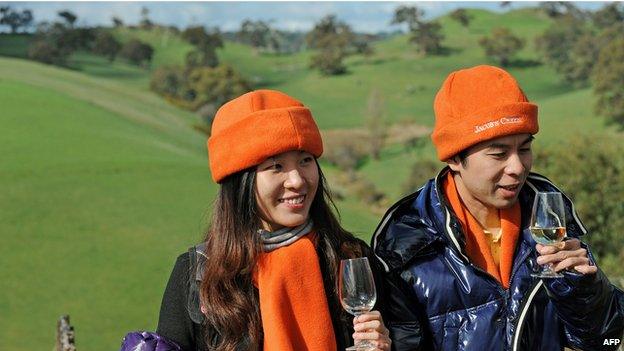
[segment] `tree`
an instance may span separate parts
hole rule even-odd
[[[442,27],[437,21],[430,22],[421,22],[417,30],[413,32],[409,42],[415,43],[419,48],[423,55],[438,54],[442,52],[442,41],[445,37],[441,32]]]
[[[592,14],[592,19],[595,26],[602,29],[612,26],[616,24],[620,24],[624,22],[624,11],[622,7],[621,3],[612,2],[606,5],[597,11]]]
[[[593,80],[594,84],[594,93],[597,98],[595,108],[597,113],[606,116],[610,122],[619,125],[620,129],[624,129],[624,36],[612,41],[600,50],[598,61],[594,68]]]
[[[571,57],[573,50],[579,39],[585,35],[591,35],[591,31],[587,27],[585,22],[575,17],[566,16],[558,19],[543,33],[535,39],[536,47],[545,62],[552,67],[559,73],[563,75],[564,80],[569,83],[577,83],[577,79],[574,74],[568,74],[574,70],[572,66],[574,62]]]
[[[59,65],[64,65],[66,61],[67,56],[57,47],[52,43],[43,40],[39,40],[34,42],[29,46],[28,53],[28,57],[33,60],[48,64]]]
[[[595,35],[591,33],[586,33],[577,39],[569,55],[569,60],[557,70],[563,74],[565,80],[573,85],[581,87],[586,86],[589,82],[593,68],[598,57],[600,49],[600,44]]]
[[[153,48],[148,44],[142,42],[136,39],[131,39],[123,45],[119,53],[121,57],[125,58],[132,63],[136,65],[144,66],[148,65],[151,61],[153,53]]]
[[[142,7],[141,10],[141,19],[139,24],[140,28],[149,30],[153,27],[153,23],[149,18],[149,9],[146,7]]]
[[[385,118],[385,110],[383,97],[378,89],[373,89],[370,94],[368,100],[366,114],[367,119],[366,123],[370,137],[370,154],[373,159],[379,160],[381,151],[385,143],[385,139],[387,134],[387,128]]]
[[[456,21],[460,23],[463,27],[468,27],[470,22],[472,18],[467,12],[465,9],[461,8],[451,12],[450,17],[451,18]]]
[[[113,16],[111,19],[115,28],[123,27],[124,23],[123,22],[119,17]]]
[[[253,21],[248,19],[242,22],[241,27],[237,35],[241,41],[253,47],[256,53],[258,49],[267,47],[269,43],[269,35],[271,31],[270,26],[265,22],[261,20]]]
[[[614,40],[623,36],[624,30],[624,23],[617,23],[603,29],[597,36],[594,31],[588,30],[577,39],[568,55],[568,60],[560,65],[556,70],[563,75],[566,81],[576,86],[584,86],[589,85],[592,72],[598,60],[600,52],[604,47]]]
[[[271,51],[275,53],[282,53],[287,46],[285,42],[286,38],[282,32],[271,28],[268,37],[268,46]]]
[[[414,6],[401,6],[396,9],[395,10],[393,18],[391,24],[397,24],[406,23],[408,26],[408,31],[412,32],[417,29],[418,25],[422,22],[422,19],[424,15],[424,11]]]
[[[564,16],[572,16],[578,18],[584,17],[584,13],[579,9],[571,2],[567,1],[549,1],[545,2],[541,2],[539,6],[546,15],[551,18],[556,18]]]
[[[8,6],[3,6],[5,7],[0,7],[0,25],[8,25],[11,29],[11,33],[16,34],[19,28],[28,28],[33,21],[33,16],[31,10],[24,10],[20,12],[13,10]]]
[[[88,51],[92,50],[95,40],[97,32],[95,28],[89,27],[84,27],[82,28],[68,28],[65,30],[64,35],[71,44],[74,50],[83,49]]]
[[[226,102],[251,90],[250,84],[234,68],[227,64],[223,64],[213,68],[209,67],[202,67],[193,69],[188,76],[188,83],[189,95],[192,99],[192,105],[190,106],[192,110],[197,110],[207,104],[213,104],[219,107]],[[207,125],[211,125],[213,116],[204,120]]]
[[[337,75],[345,73],[347,69],[343,62],[344,58],[346,57],[346,53],[337,47],[328,46],[319,51],[311,57],[310,66],[312,68],[318,69],[322,74],[327,75]]]
[[[506,67],[510,64],[511,57],[518,51],[524,47],[524,41],[520,38],[513,35],[509,29],[505,27],[497,27],[492,30],[490,37],[482,37],[479,41],[480,46],[482,46],[485,51],[486,55],[497,61],[501,66]]]
[[[117,41],[111,33],[107,31],[99,30],[95,38],[95,41],[93,47],[93,53],[104,56],[108,58],[109,62],[113,62],[121,49],[121,43]]]
[[[409,41],[417,45],[421,53],[425,55],[432,54],[439,54],[442,50],[442,46],[441,42],[445,38],[441,31],[442,27],[439,23],[435,21],[427,22],[423,20],[424,12],[416,7],[412,6],[400,6],[395,11],[393,19],[391,23],[396,24],[407,23],[410,34],[410,38]]]
[[[340,74],[346,72],[346,68],[343,63],[343,59],[348,55],[348,51],[353,42],[354,35],[349,26],[345,23],[337,20],[334,15],[328,15],[320,20],[310,32],[306,36],[306,41],[309,47],[319,51],[311,57],[310,67],[319,69],[323,74],[330,75]]]
[[[192,96],[185,96],[184,91],[186,84],[186,79],[184,75],[184,71],[181,67],[161,66],[153,71],[150,81],[150,89],[170,100],[181,99],[187,100],[192,99]]]
[[[223,47],[223,41],[220,33],[218,29],[214,29],[209,32],[202,26],[194,26],[186,29],[182,34],[182,38],[192,44],[197,49],[188,53],[186,59],[186,65],[189,67],[202,67],[200,66],[215,67],[218,65],[218,57],[215,49]]]
[[[64,24],[57,22],[53,23],[43,22],[38,25],[34,40],[29,47],[29,57],[34,60],[49,64],[60,65],[64,65],[70,54],[75,51],[76,43],[74,36],[68,34],[68,30]]]
[[[58,16],[62,17],[64,19],[67,24],[69,28],[73,28],[75,23],[77,19],[77,16],[71,12],[67,10],[63,10],[65,11],[60,11],[58,12]]]
[[[338,20],[335,15],[328,15],[320,20],[306,36],[306,42],[309,47],[315,49],[321,49],[328,46],[335,46],[346,49],[353,39],[354,35],[349,25],[344,22]]]
[[[367,57],[371,56],[374,52],[373,48],[369,43],[371,39],[367,36],[361,36],[357,38],[359,39],[354,40],[353,45],[355,52],[356,53]]]

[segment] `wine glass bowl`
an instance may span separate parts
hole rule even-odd
[[[564,240],[566,236],[566,226],[565,209],[563,201],[562,194],[557,192],[537,192],[533,204],[531,219],[529,228],[533,239],[538,243],[544,245],[555,245]],[[542,278],[556,278],[564,276],[552,270],[551,264],[542,265],[542,271],[532,274],[532,276]]]
[[[342,306],[348,313],[357,316],[371,311],[376,301],[376,290],[373,276],[368,259],[366,257],[341,260],[338,283],[339,298]],[[374,349],[374,346],[366,341],[361,341],[346,349],[346,351],[365,350]]]

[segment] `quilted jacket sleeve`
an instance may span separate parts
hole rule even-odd
[[[622,340],[624,329],[624,293],[612,285],[600,269],[596,274],[586,275],[564,272],[564,278],[558,279],[549,279],[545,281],[548,294],[555,305],[558,314],[564,324],[565,332],[568,344],[575,349],[588,350],[615,350],[618,346],[613,342],[611,346],[604,340],[617,339]]]
[[[426,343],[426,339],[424,335],[423,323],[421,319],[422,315],[418,312],[422,309],[415,302],[414,297],[410,295],[409,289],[397,273],[393,272],[389,272],[384,275],[383,282],[385,294],[385,314],[383,317],[390,332],[390,336],[392,340],[392,350],[399,351],[409,351],[430,350]]]

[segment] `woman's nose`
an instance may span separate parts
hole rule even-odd
[[[295,169],[293,169],[287,173],[287,177],[285,182],[284,185],[286,188],[293,188],[297,189],[302,187],[305,183],[305,181],[301,174],[299,170]]]

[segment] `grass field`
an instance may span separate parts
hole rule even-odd
[[[84,351],[116,350],[125,331],[155,328],[162,292],[175,257],[201,238],[217,187],[211,181],[206,158],[205,138],[190,127],[198,117],[172,106],[148,91],[149,71],[120,61],[110,64],[104,59],[84,53],[74,55],[65,69],[24,61],[28,37],[0,35],[0,55],[14,58],[0,57],[0,123],[3,133],[0,169],[0,258],[0,281],[6,283],[0,291],[0,350],[48,350],[53,348],[55,320],[62,314],[69,313],[76,328],[77,347]],[[367,97],[373,88],[380,89],[386,101],[386,113],[390,122],[408,120],[428,126],[433,126],[432,98],[445,77],[451,70],[488,62],[476,41],[502,22],[527,40],[527,48],[518,56],[523,66],[510,69],[530,98],[539,104],[541,129],[535,147],[546,147],[580,132],[606,130],[603,118],[594,116],[592,89],[575,89],[562,83],[551,68],[535,64],[536,57],[531,38],[546,27],[549,21],[530,9],[501,14],[471,10],[474,19],[467,31],[446,17],[442,18],[449,55],[421,58],[403,35],[374,44],[375,54],[369,58],[358,56],[347,59],[348,74],[326,78],[308,68],[309,51],[291,55],[254,55],[249,47],[229,42],[219,53],[221,60],[232,64],[259,87],[283,90],[310,105],[321,129],[362,127]],[[367,161],[360,172],[393,199],[400,197],[412,163],[419,157],[435,157],[430,144],[417,152],[405,152],[395,144],[384,150],[382,161]],[[153,32],[118,30],[114,33],[121,39],[136,36],[156,46],[153,66],[180,64],[190,47],[168,31]],[[380,218],[356,199],[351,197],[338,202],[344,225],[367,241]],[[337,170],[322,162],[330,186],[338,176]]]
[[[189,114],[171,107],[158,97],[111,80],[21,60],[0,58],[0,124],[5,132],[0,177],[4,189],[0,193],[0,231],[2,235],[0,281],[7,282],[0,295],[0,349],[23,350],[48,349],[53,344],[55,320],[62,314],[69,313],[76,328],[78,347],[87,350],[114,350],[127,330],[154,329],[164,285],[176,255],[200,240],[216,187],[211,181],[206,159],[205,138],[190,128],[193,119]],[[356,232],[365,237],[375,222],[363,205],[353,199],[340,203],[345,222]]]

